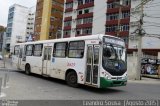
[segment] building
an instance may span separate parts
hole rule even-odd
[[[63,38],[70,37],[83,36],[88,35],[101,33],[102,34],[106,34],[113,35],[121,37],[128,43],[129,28],[130,18],[130,16],[129,18],[131,4],[130,4],[129,0],[125,0],[122,4],[125,6],[121,9],[121,18],[119,21],[119,9],[117,5],[115,4],[114,3],[115,0],[71,0],[66,0],[65,3],[65,11],[63,20],[64,20],[63,28],[63,32],[62,36]],[[118,31],[118,24],[120,27],[120,31]],[[121,3],[117,0],[116,4],[120,3],[119,4]]]
[[[36,14],[35,27],[34,35],[37,41],[38,40],[42,40],[51,39],[60,38],[58,37],[60,30],[61,32],[62,26],[63,10],[64,4],[64,0],[37,0]]]
[[[13,52],[13,48],[15,44],[15,43],[19,42],[23,42],[25,41],[26,33],[27,18],[28,16],[28,8],[17,4],[13,4],[15,5],[10,6],[8,16],[7,30],[6,33],[6,46],[9,47],[10,47],[11,51],[12,52]]]
[[[106,19],[105,15],[107,6],[105,5],[107,5],[105,0],[101,0],[99,3],[99,0],[65,0],[65,2],[64,11],[65,11],[63,19],[63,24],[62,31],[63,29],[62,36],[63,38],[72,37],[81,36],[90,35],[94,33],[95,34],[99,32],[104,33],[105,31],[105,23],[104,23]],[[99,9],[102,12],[98,12]],[[98,19],[99,18],[101,19]]]
[[[34,7],[32,8],[25,7],[17,4],[13,4],[15,5],[10,6],[8,16],[7,28],[6,32],[5,47],[8,48],[12,49],[8,51],[13,52],[13,48],[15,44],[15,43],[20,42],[25,42],[26,40],[27,35],[32,34],[34,31],[34,18],[35,16],[34,11],[35,11]]]
[[[0,27],[0,54],[2,52],[3,44],[3,40],[5,32],[5,27],[1,26]]]
[[[34,40],[33,35],[34,33],[34,29],[35,17],[36,7],[34,6],[30,8],[29,8],[28,12],[28,16],[26,30],[26,41],[28,41],[28,38],[31,36],[33,39],[31,40]]]

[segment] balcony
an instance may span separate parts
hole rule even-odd
[[[63,38],[69,38],[71,36],[69,35],[63,35]]]
[[[107,3],[110,3],[116,1],[114,0],[107,0]]]
[[[119,37],[125,37],[129,36],[129,31],[123,31],[119,32]],[[110,35],[117,36],[117,32],[106,32],[107,35]]]
[[[83,36],[92,35],[90,34],[78,34],[80,35],[75,35],[75,37]]]
[[[114,8],[109,8],[107,9],[107,13],[119,13],[119,10],[120,8],[118,7]],[[130,11],[131,7],[131,5],[127,5],[129,6],[125,6],[121,7],[121,10],[122,12],[125,11]]]
[[[71,30],[71,26],[66,26],[62,29],[65,30]]]
[[[118,25],[118,20],[108,20],[110,21],[106,21],[106,25]],[[126,19],[122,19],[120,20],[120,24],[129,24],[130,22],[130,18],[124,18]]]
[[[68,12],[72,12],[73,10],[73,8],[67,8],[66,10],[65,8],[65,13]]]
[[[69,21],[73,20],[72,19],[72,16],[68,17],[66,17],[64,18],[64,22]]]
[[[130,11],[131,7],[131,5],[126,6],[122,7],[122,11]]]
[[[94,17],[93,16],[93,12],[89,13],[77,15],[77,19],[84,18]]]
[[[92,7],[94,6],[94,2],[90,2],[92,3],[88,3],[81,5],[79,5],[77,9],[82,9]]]
[[[66,0],[66,3],[70,3],[74,1],[72,0]]]
[[[62,7],[59,5],[52,4],[52,8],[57,9],[63,12],[63,7]]]
[[[119,8],[108,8],[107,11],[107,13],[119,13]]]
[[[91,28],[92,27],[92,23],[85,23],[87,24],[82,24],[76,25],[77,30],[78,29],[85,28]]]

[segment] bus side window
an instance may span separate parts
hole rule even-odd
[[[69,52],[68,57],[71,58],[83,58],[84,54],[84,52],[85,42],[83,41],[71,41],[69,44],[69,48],[68,51],[69,49],[68,54]]]
[[[56,57],[65,58],[67,54],[67,47],[68,43],[66,42],[58,42],[60,43],[56,43],[54,44],[53,53],[53,57]]]
[[[34,45],[33,54],[34,56],[38,56],[38,57],[42,56],[42,54],[43,44],[36,44]]]
[[[26,61],[26,46],[24,46],[22,56],[22,61]]]
[[[26,56],[32,56],[33,52],[33,45],[27,45],[26,48]]]
[[[21,46],[17,45],[14,47],[14,55],[18,56],[19,55],[19,51],[20,47]]]

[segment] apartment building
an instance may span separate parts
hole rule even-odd
[[[10,48],[10,51],[13,52],[13,50],[15,43],[20,42],[25,42],[26,36],[26,28],[28,16],[28,8],[17,4],[13,4],[15,5],[10,6],[8,16],[7,29],[6,33],[6,37],[5,42],[6,42],[5,47]]]
[[[129,28],[130,18],[130,11],[131,5],[129,0],[121,0],[123,1],[118,0],[116,1],[117,5],[115,4],[115,0],[71,0],[66,0],[65,3],[65,11],[63,21],[64,19],[63,29],[63,33],[62,37],[64,38],[69,37],[83,36],[88,35],[101,33],[103,34],[107,34],[121,37],[125,39],[126,43],[128,43]],[[118,5],[119,4],[120,4],[121,1],[123,6],[121,10],[121,12]],[[118,25],[120,28],[119,32],[118,30]],[[118,15],[121,14],[120,16]]]
[[[34,6],[30,8],[29,8],[28,12],[28,16],[26,30],[26,41],[28,41],[28,38],[31,37],[32,37],[33,42],[34,40],[33,36],[34,32],[34,28],[35,18],[36,7]]]
[[[70,37],[83,36],[88,35],[92,35],[90,34],[101,32],[105,32],[105,25],[104,20],[105,22],[106,18],[104,15],[106,13],[106,9],[107,5],[105,0],[102,0],[100,3],[99,0],[66,0],[65,2],[64,11],[65,11],[63,19],[63,29],[62,36],[63,38]],[[102,12],[98,12],[99,9]],[[97,19],[99,17],[102,19]]]
[[[40,40],[53,39],[60,38],[59,34],[60,34],[62,27],[63,10],[64,4],[64,0],[37,0],[36,12],[35,23],[34,36],[36,40]]]

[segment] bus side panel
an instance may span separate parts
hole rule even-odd
[[[83,58],[78,58],[80,59],[76,58],[78,59],[72,58],[62,58],[52,57],[50,71],[50,76],[53,77],[65,80],[65,76],[66,72],[68,69],[72,69],[76,71],[78,78],[78,83],[83,84],[84,84],[85,67],[85,59]]]
[[[18,69],[18,58],[20,58],[16,55],[12,55],[12,66]]]
[[[41,76],[42,72],[42,57],[30,56],[26,56],[26,63],[29,63],[31,68],[31,72],[33,73],[40,74]]]

